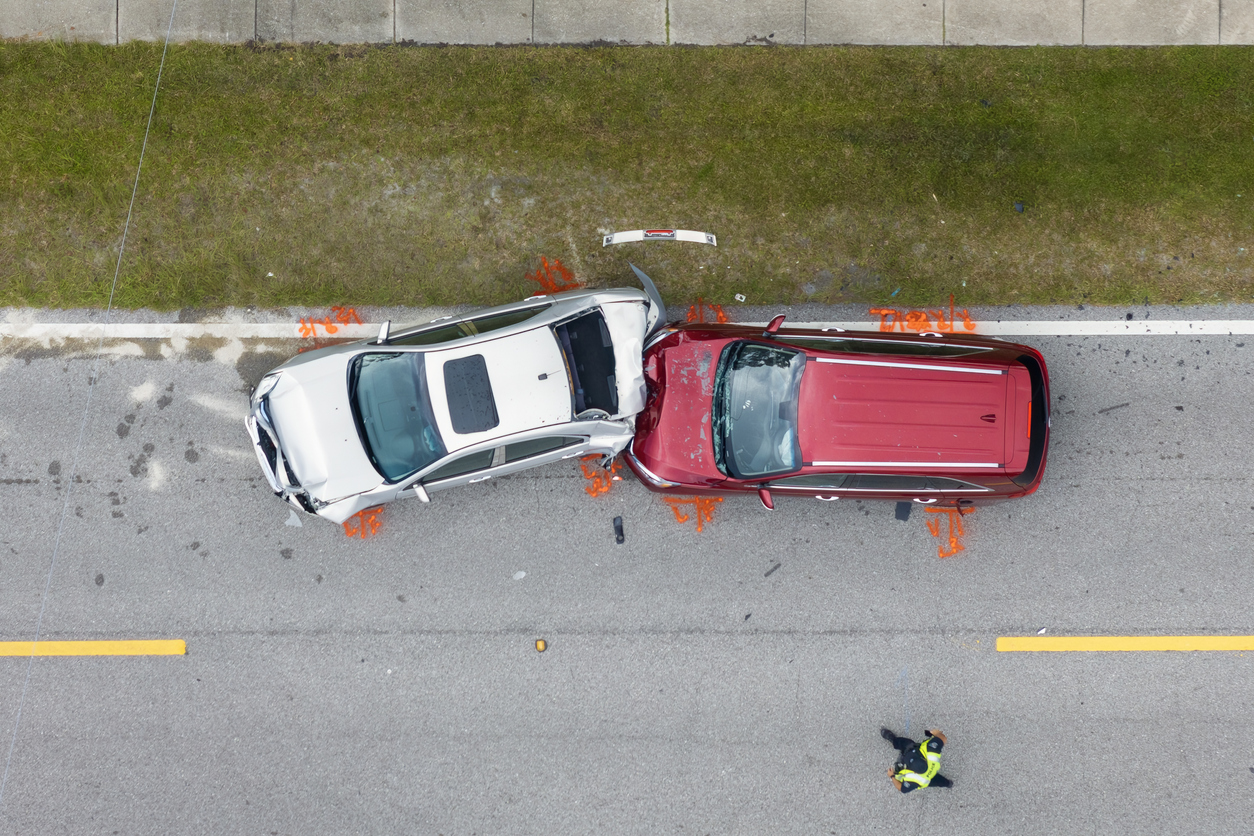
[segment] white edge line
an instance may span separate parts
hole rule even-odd
[[[216,337],[231,339],[364,339],[378,334],[379,324],[335,325],[336,331],[332,334],[320,320],[313,334],[308,333],[308,327],[295,323],[33,323],[0,322],[0,339],[155,339]],[[977,321],[975,331],[946,332],[940,339],[950,336],[1104,336],[1179,335],[1254,335],[1254,320],[1144,321]],[[788,327],[808,330],[837,329],[881,333],[878,322],[787,322]],[[735,323],[757,327],[766,323]]]

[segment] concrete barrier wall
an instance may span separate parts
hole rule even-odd
[[[172,25],[172,39],[233,43],[255,40],[284,42],[472,44],[658,44],[1103,45],[1254,44],[1254,0],[802,0],[179,0]],[[0,0],[0,37],[112,42],[165,39],[173,0]]]

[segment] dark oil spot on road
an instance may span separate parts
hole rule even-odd
[[[49,464],[47,471],[50,476],[57,477],[61,472],[61,465],[59,460],[55,460]]]
[[[145,454],[151,454],[155,449],[155,445],[151,443],[145,443],[142,448]]]
[[[280,550],[281,557],[286,560],[293,558],[293,548],[284,548]]]
[[[116,519],[116,518],[120,518],[124,517],[124,512],[115,509],[112,513],[112,517]]]
[[[185,460],[190,463],[195,463],[200,459],[199,453],[195,450],[190,448],[185,451],[184,456]]]
[[[130,431],[130,426],[125,423],[119,423],[115,431],[118,437],[123,439],[126,438]]]
[[[314,580],[315,578],[316,583],[320,584],[323,580],[323,576],[319,574],[319,575],[315,576]]]
[[[128,414],[124,416],[125,423],[130,424],[134,424],[136,418],[136,414]]]
[[[401,594],[400,594],[396,596],[397,600],[402,603],[406,603],[407,599],[405,595]]]
[[[141,454],[134,458],[134,462],[129,469],[132,476],[136,478],[144,477],[148,475],[148,470],[147,463],[148,459],[147,455]]]
[[[200,541],[195,541],[187,547],[192,551],[196,551],[201,545]]]
[[[79,518],[83,518],[83,510],[82,506],[76,506],[75,511],[75,516]]]
[[[244,391],[250,391],[257,386],[262,378],[268,372],[276,366],[290,358],[290,355],[281,354],[276,352],[262,352],[258,353],[244,352],[236,362],[236,370],[244,385]]]
[[[29,365],[33,360],[39,360],[60,357],[68,350],[72,350],[65,346],[57,348],[45,348],[38,346],[34,346],[15,352],[13,356],[23,360],[25,365]]]
[[[157,406],[159,410],[162,410],[168,406],[173,402],[173,397],[167,394],[168,395],[162,395],[157,401]]]
[[[94,580],[96,586],[103,586],[105,579],[104,575],[101,573],[97,573]]]

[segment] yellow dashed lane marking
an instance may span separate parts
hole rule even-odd
[[[1101,636],[1045,637],[1039,636],[1017,637],[998,637],[996,645],[997,651],[1239,651],[1254,650],[1254,636]]]
[[[185,640],[84,640],[78,641],[0,642],[0,656],[115,656],[138,655],[186,655]]]

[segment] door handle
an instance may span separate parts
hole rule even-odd
[[[937,498],[929,498],[925,499],[915,498],[914,497],[913,502],[926,505],[933,504],[940,500]]]
[[[485,476],[474,478],[468,480],[467,484],[471,484],[484,481],[493,477],[490,475],[485,475]]]
[[[825,496],[819,495],[815,498],[823,502],[830,502],[839,500],[841,498],[838,496]]]

